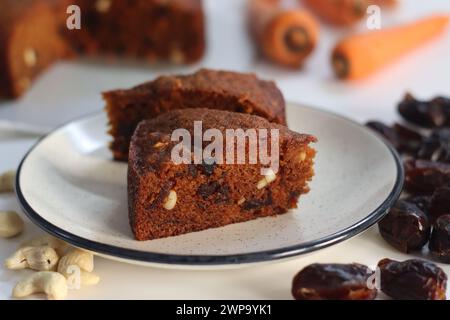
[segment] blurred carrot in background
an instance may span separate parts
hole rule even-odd
[[[383,7],[393,7],[397,5],[399,1],[397,0],[370,0],[369,3],[370,4],[377,5]]]
[[[319,28],[314,18],[307,11],[296,9],[284,9],[279,0],[248,0],[248,15],[250,31],[255,42],[264,56],[268,59],[276,63],[293,68],[299,68],[314,49],[318,40],[319,34]]]
[[[398,58],[402,55],[421,45],[427,41],[443,32],[449,21],[449,16],[445,15],[435,15],[409,24],[397,27],[355,35],[348,36],[339,42],[335,48],[332,55],[332,65],[335,72],[338,77],[348,79],[356,79],[365,77],[378,70],[387,64]]]
[[[369,0],[300,0],[313,12],[325,21],[329,23],[341,26],[349,26],[361,20],[365,16],[367,8],[369,4]]]

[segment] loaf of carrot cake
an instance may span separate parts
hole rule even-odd
[[[233,111],[257,115],[280,124],[286,124],[285,113],[285,102],[281,92],[273,82],[258,79],[255,75],[235,72],[201,69],[193,74],[187,75],[162,76],[154,80],[126,90],[116,90],[103,93],[110,125],[110,133],[113,138],[111,149],[116,160],[126,160],[128,156],[128,150],[131,137],[138,123],[144,119],[150,119],[170,110],[185,108],[207,108]]]
[[[76,51],[83,55],[114,56],[133,58],[137,58],[151,62],[165,61],[178,64],[198,61],[203,55],[205,48],[204,14],[201,0],[61,0],[64,6],[72,4],[80,8],[82,15],[82,27],[78,29],[61,28],[68,44]],[[65,11],[59,9],[60,13]]]
[[[272,123],[262,117],[234,112],[197,108],[170,111],[154,119],[142,121],[138,126],[131,140],[128,173],[128,185],[129,219],[132,230],[137,240],[148,240],[178,235],[284,213],[289,209],[296,207],[299,196],[309,191],[308,183],[313,177],[313,159],[316,152],[309,145],[317,140],[314,136],[294,132],[282,125]],[[195,145],[189,152],[185,150],[184,162],[175,162],[174,153],[180,145],[172,136],[177,128],[194,137],[199,137],[196,127],[201,120],[203,133],[210,129],[215,129],[228,138],[226,132],[231,129],[247,131],[249,129],[265,129],[271,132],[267,139],[271,155],[275,149],[273,141],[278,141],[279,159],[278,168],[265,164],[261,161],[240,163],[227,161],[219,162],[217,156],[221,150],[226,153],[226,147],[216,149],[213,161],[206,159],[195,159]],[[231,140],[234,150],[231,154],[237,159],[238,140]],[[202,141],[201,148],[206,150],[208,143]],[[249,151],[250,142],[243,149]],[[272,130],[279,132],[279,138],[274,134]]]
[[[55,21],[53,9],[49,1],[35,0],[0,0],[0,98],[16,98],[22,95],[31,85],[34,79],[45,69],[56,61],[69,55],[70,51],[58,31],[58,23]]]
[[[95,56],[101,58],[126,58],[153,63],[160,61],[179,64],[192,63],[198,61],[203,55],[206,48],[204,18],[202,0],[29,0],[0,0],[0,98],[16,98],[22,95],[30,86],[35,78],[49,66],[61,58]]]

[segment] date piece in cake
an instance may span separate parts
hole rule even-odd
[[[0,0],[0,98],[16,98],[22,95],[30,86],[35,78],[45,69],[55,61],[70,54],[70,51],[63,40],[59,35],[57,22],[54,17],[54,13],[49,1],[35,0]]]
[[[190,108],[206,108],[233,111],[257,115],[276,123],[285,124],[285,103],[282,94],[273,82],[258,79],[255,75],[226,71],[202,69],[193,74],[180,76],[161,76],[153,81],[142,84],[131,89],[110,91],[103,94],[110,123],[110,133],[113,138],[111,149],[116,160],[126,160],[128,156],[128,150],[131,137],[137,125],[141,120],[154,118],[163,113],[173,109]]]
[[[81,29],[62,30],[70,45],[81,54],[105,56],[115,56],[144,59],[151,62],[164,61],[175,63],[191,63],[200,59],[203,55],[205,48],[204,14],[201,0],[63,0],[71,4],[79,5],[82,14]]]
[[[296,207],[299,196],[309,191],[308,183],[314,175],[313,166],[314,150],[309,145],[317,140],[314,136],[294,132],[282,125],[272,123],[261,117],[233,112],[199,108],[193,109],[173,110],[154,119],[142,121],[138,126],[131,140],[128,174],[128,193],[130,225],[137,240],[148,240],[178,235],[284,213]],[[207,161],[187,162],[179,164],[173,161],[172,150],[180,143],[171,139],[173,130],[183,128],[190,132],[192,137],[196,136],[194,121],[202,121],[202,132],[212,128],[219,130],[225,136],[226,129],[279,129],[279,163],[278,170],[268,170],[263,176],[260,168],[268,168],[261,161],[230,164],[230,160],[223,163],[211,163]],[[274,136],[270,134],[267,141],[270,147]],[[238,149],[237,140],[234,140],[234,151]],[[191,149],[190,160],[197,149]],[[210,144],[203,142],[203,149]],[[226,149],[224,141],[224,153]]]

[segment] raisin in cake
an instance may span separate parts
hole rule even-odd
[[[205,47],[204,15],[201,0],[85,0],[64,0],[64,5],[73,4],[80,6],[82,14],[82,28],[71,30],[64,28],[62,30],[69,44],[78,52],[82,54],[95,55],[121,56],[135,58],[140,58],[151,62],[166,61],[177,63],[191,63],[200,59],[204,53]]]
[[[61,58],[69,55],[71,51],[67,47],[65,43],[58,33],[58,25],[55,20],[53,9],[49,1],[35,0],[0,0],[0,98],[15,98],[21,96],[30,86],[33,80],[45,69],[55,61]]]
[[[130,149],[128,176],[129,218],[132,230],[137,240],[147,240],[178,235],[250,220],[257,218],[285,213],[288,209],[296,207],[299,196],[308,192],[308,183],[313,177],[313,159],[316,152],[308,145],[316,141],[315,137],[290,131],[287,127],[270,122],[263,118],[257,116],[233,112],[197,108],[170,111],[154,119],[141,121],[132,138]],[[247,129],[252,128],[279,129],[279,171],[269,171],[264,177],[260,170],[264,166],[259,163],[253,164],[213,164],[206,162],[199,164],[177,164],[172,161],[171,155],[173,147],[179,143],[170,141],[173,129],[184,128],[194,136],[194,121],[202,121],[203,131],[213,127],[224,133],[226,129]]]
[[[207,107],[213,109],[220,109],[257,115],[276,123],[285,124],[285,103],[282,94],[273,82],[258,79],[255,75],[235,72],[202,69],[193,74],[187,75],[162,76],[154,80],[127,90],[116,90],[103,93],[110,124],[110,133],[113,138],[111,149],[116,160],[126,160],[128,156],[128,149],[131,137],[137,125],[141,120],[153,118],[172,109]]]

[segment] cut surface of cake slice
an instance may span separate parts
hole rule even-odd
[[[126,160],[128,156],[128,150],[131,137],[138,123],[143,120],[154,118],[163,113],[174,109],[207,107],[207,108],[239,112],[257,115],[276,123],[285,124],[285,103],[282,94],[273,82],[258,79],[255,75],[235,72],[202,69],[193,74],[175,76],[162,76],[152,81],[127,90],[118,90],[103,93],[110,125],[110,133],[113,138],[111,149],[116,160]]]
[[[130,149],[128,172],[128,197],[130,226],[137,240],[147,240],[173,236],[284,213],[296,207],[299,196],[309,191],[308,183],[314,175],[313,162],[315,150],[309,145],[317,140],[310,135],[293,132],[283,125],[272,123],[261,117],[233,112],[198,108],[192,109],[173,110],[154,119],[141,121],[132,138]],[[250,164],[252,138],[247,138],[244,148],[239,148],[239,139],[230,140],[229,130],[237,131],[241,129],[246,133],[257,132],[259,140],[263,132],[269,132],[263,140],[266,144],[258,142],[257,161]],[[208,159],[205,152],[212,142],[220,141],[217,135],[224,137],[223,148],[218,143]],[[266,153],[272,157],[270,162],[262,160],[262,146],[268,146]],[[238,154],[243,149],[245,154],[245,162],[238,162]],[[208,132],[214,132],[214,139],[205,139]],[[200,149],[196,143],[196,138],[201,138]],[[197,158],[199,149],[203,151],[202,158]],[[183,133],[183,139],[178,135],[174,138],[173,133]],[[187,132],[192,139],[185,143]],[[173,157],[183,155],[181,162]],[[202,131],[200,135],[198,130],[200,122]],[[275,160],[274,154],[280,155]]]

